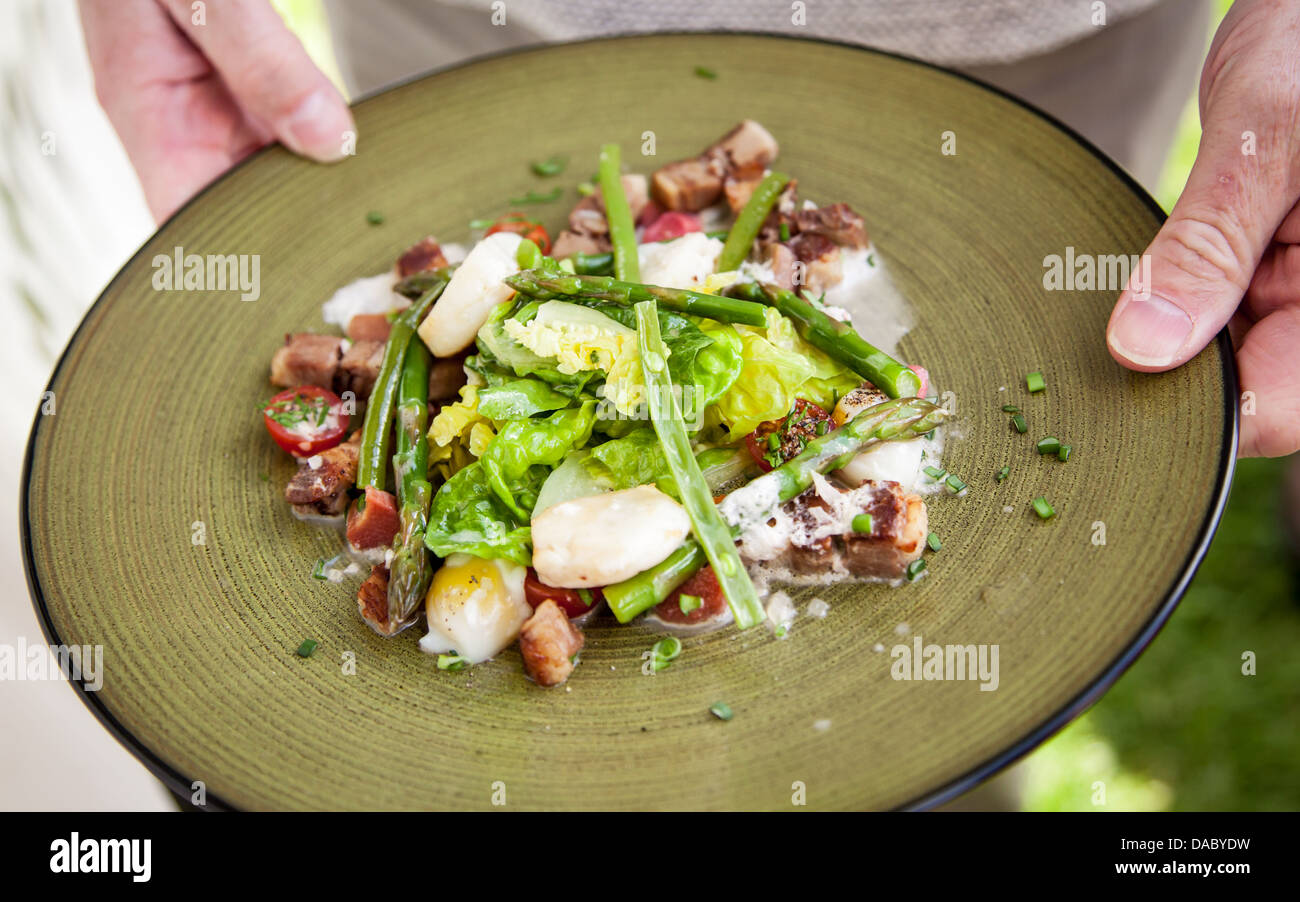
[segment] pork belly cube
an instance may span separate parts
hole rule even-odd
[[[581,632],[553,600],[545,600],[521,627],[519,642],[526,673],[541,686],[554,686],[564,683],[575,668],[571,658],[583,647],[585,640]]]
[[[845,569],[856,577],[892,580],[904,577],[909,564],[921,556],[928,527],[927,511],[921,496],[914,494],[903,494],[897,483],[866,483],[878,487],[865,511],[873,516],[873,531],[869,534],[847,533],[843,538],[842,564]]]
[[[271,381],[274,385],[287,388],[309,385],[327,388],[333,384],[334,376],[343,355],[342,339],[338,337],[308,333],[286,334],[285,344],[276,351],[271,362]]]
[[[674,162],[662,167],[653,174],[651,182],[651,192],[656,203],[668,210],[696,212],[717,202],[723,194],[723,175],[714,164],[702,157]]]
[[[346,442],[302,460],[297,471],[286,486],[285,498],[301,514],[316,514],[331,516],[343,513],[347,504],[347,492],[355,483],[359,459],[361,430],[356,430]]]
[[[352,344],[344,354],[336,371],[333,386],[336,393],[341,394],[346,391],[353,391],[357,399],[363,400],[369,398],[377,379],[384,355],[385,342],[377,341],[359,341]]]
[[[448,265],[438,242],[430,235],[413,245],[400,256],[396,264],[399,277],[403,278],[422,272],[439,269]]]

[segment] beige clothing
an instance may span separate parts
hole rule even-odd
[[[731,28],[851,41],[948,65],[964,64],[967,71],[1051,113],[1090,139],[1150,189],[1155,186],[1184,105],[1195,87],[1208,39],[1210,0],[1105,0],[1105,25],[1093,25],[1097,4],[1082,0],[805,0],[803,26],[791,23],[792,4],[783,0],[661,0],[655,3],[624,0],[507,0],[494,11],[490,0],[326,0],[341,70],[354,97],[426,70],[451,65],[475,56],[525,45],[630,32]]]

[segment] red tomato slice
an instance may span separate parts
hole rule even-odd
[[[534,242],[539,248],[544,256],[550,253],[551,241],[545,229],[541,224],[527,220],[522,213],[515,212],[507,214],[486,230],[485,236],[500,232],[512,232]]]
[[[765,472],[801,453],[807,443],[833,428],[830,414],[817,405],[803,399],[796,399],[791,414],[784,418],[761,423],[745,440],[750,454]],[[771,439],[773,435],[777,436],[775,442]]]
[[[674,239],[691,232],[701,231],[702,227],[697,216],[690,213],[674,211],[669,211],[660,215],[646,227],[642,237],[642,243],[649,243]]]
[[[343,402],[337,395],[321,387],[308,385],[285,390],[275,395],[263,409],[264,423],[271,436],[282,449],[297,457],[308,457],[339,444],[347,433],[350,417],[343,409]]]
[[[525,581],[525,599],[534,610],[547,600],[554,601],[570,619],[585,615],[597,604],[604,599],[599,588],[587,590],[592,603],[588,604],[583,600],[580,590],[548,586],[540,581],[535,571],[529,567]]]
[[[663,621],[679,624],[692,624],[711,619],[721,614],[726,606],[726,600],[712,567],[706,564],[686,581],[665,600],[656,607],[655,612]],[[682,594],[695,596],[701,599],[702,605],[685,614],[681,609],[681,598]]]

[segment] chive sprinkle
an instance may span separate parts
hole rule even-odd
[[[677,637],[667,637],[658,641],[653,648],[653,651],[656,656],[668,661],[672,661],[680,655],[682,650],[682,643]]]
[[[311,656],[318,647],[319,643],[313,639],[305,639],[300,645],[297,650],[297,654],[303,658],[307,658]]]
[[[374,226],[381,225],[385,222],[385,217],[383,213],[376,210],[372,210],[366,214],[366,219],[369,224]]]
[[[767,443],[769,450],[777,450],[780,446],[780,440],[777,433],[773,432],[768,435]]]
[[[1023,434],[1027,432],[1027,424],[1023,414],[1017,413],[1012,418],[1012,423],[1017,432]]]
[[[853,517],[851,521],[851,527],[853,531],[857,533],[868,534],[872,533],[874,529],[874,524],[872,515],[868,513],[862,513]]]
[[[585,606],[590,607],[594,602],[594,597],[590,589],[580,588],[577,591],[578,596]]]
[[[927,564],[924,558],[917,558],[908,565],[906,572],[908,580],[914,580],[927,568]]]
[[[469,227],[474,230],[485,229],[489,228],[494,224],[494,220],[488,219],[474,219],[469,222]]]
[[[950,474],[946,480],[946,484],[953,493],[957,494],[967,488],[967,484],[954,474]]]
[[[1040,518],[1047,521],[1055,515],[1055,511],[1045,498],[1040,496],[1032,501],[1032,503],[1035,511]]]
[[[534,173],[542,177],[549,177],[562,173],[566,167],[568,162],[568,157],[557,155],[543,161],[532,162],[531,167]]]
[[[947,475],[946,471],[940,469],[933,466],[926,466],[923,471],[937,482],[943,480]]]
[[[1061,444],[1061,445],[1058,451],[1058,459],[1062,462],[1068,461],[1071,451],[1071,446],[1067,444]]]
[[[682,614],[687,615],[700,608],[703,602],[701,596],[686,594],[681,594],[679,598],[679,608]]]
[[[1021,412],[1020,410],[1016,405],[1006,404],[1001,407],[1002,412],[1012,413],[1012,414]]]
[[[1000,483],[1009,477],[1010,470],[1009,466],[1003,466],[995,475],[996,481]]]
[[[509,203],[521,205],[524,204],[540,204],[552,202],[559,199],[563,193],[561,188],[558,186],[551,191],[543,194],[531,190],[521,197],[509,199]]]
[[[437,660],[437,666],[439,670],[450,672],[454,672],[463,670],[468,666],[468,662],[463,658],[455,654],[439,654]]]
[[[926,542],[931,551],[938,552],[942,547],[942,543],[936,533],[930,532],[927,536]]]
[[[724,702],[719,701],[710,706],[709,710],[711,714],[720,720],[725,721],[729,721],[734,717],[733,712],[729,705]]]
[[[781,222],[779,228],[780,241],[785,242],[790,241],[790,232],[788,224],[784,222]]]
[[[1052,436],[1048,436],[1039,440],[1036,444],[1037,449],[1040,455],[1048,455],[1057,454],[1061,448],[1061,444],[1059,440]]]
[[[312,573],[312,577],[319,580],[323,580],[327,579],[324,569],[325,561],[322,559],[318,559]]]
[[[1027,374],[1026,378],[1027,388],[1030,393],[1036,393],[1045,390],[1045,381],[1041,372],[1032,372]]]
[[[594,185],[590,182],[582,182],[577,185],[577,190],[580,196],[586,197],[594,194],[596,189]]]
[[[716,80],[718,76],[717,72],[714,70],[704,66],[696,66],[694,70],[695,75],[702,78],[710,80]]]

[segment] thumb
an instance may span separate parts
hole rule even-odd
[[[202,17],[196,17],[188,0],[164,0],[172,19],[213,65],[238,105],[248,117],[295,152],[325,163],[341,159],[345,154],[345,133],[353,132],[355,127],[348,106],[327,77],[319,70],[267,0],[234,0],[208,5]]]
[[[1250,73],[1237,65],[1220,68],[1220,83],[1210,85],[1203,108],[1204,128],[1196,160],[1184,191],[1148,249],[1139,270],[1146,278],[1134,278],[1121,294],[1112,313],[1107,332],[1108,349],[1119,363],[1138,371],[1159,372],[1179,366],[1197,354],[1223,328],[1239,304],[1271,239],[1295,200],[1287,182],[1290,160],[1288,142],[1278,132],[1288,131],[1291,113],[1272,108]]]

